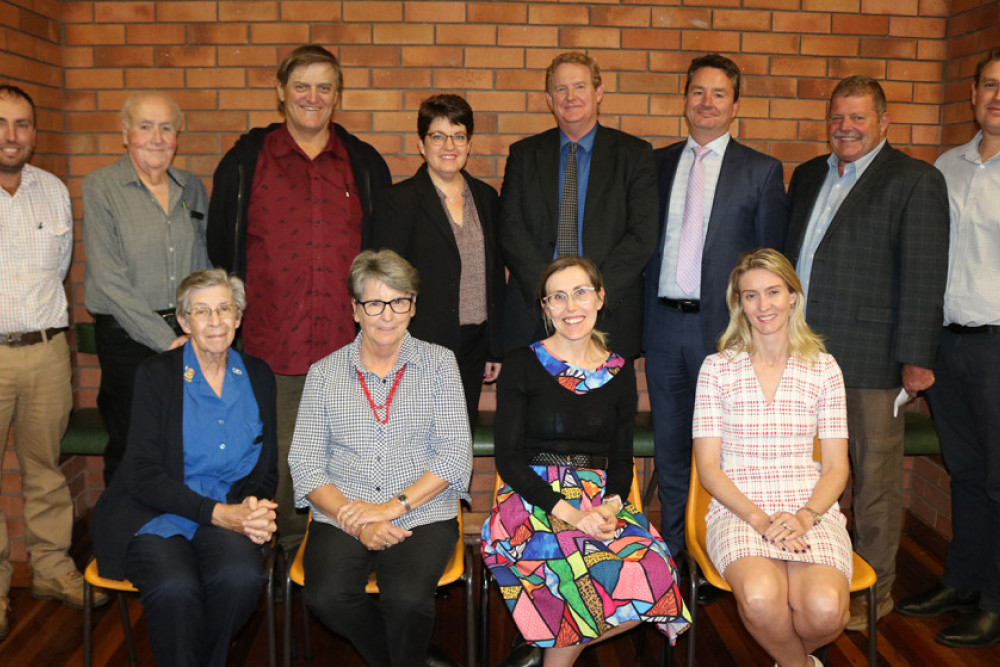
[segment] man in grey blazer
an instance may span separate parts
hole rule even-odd
[[[662,534],[676,561],[685,549],[684,516],[689,483],[691,456],[691,425],[698,374],[705,357],[715,351],[716,340],[729,322],[725,296],[727,280],[741,253],[760,246],[782,249],[787,226],[788,204],[783,185],[782,163],[737,142],[728,132],[739,107],[741,73],[735,61],[715,53],[693,59],[688,70],[684,96],[690,138],[654,152],[658,176],[659,198],[659,241],[646,269],[644,348],[646,352],[646,375],[652,411],[658,484],[662,510]],[[684,219],[692,218],[696,241],[694,249],[684,244]],[[686,260],[695,270],[687,290],[681,284],[680,273]],[[702,152],[702,188],[692,191],[697,181],[697,153]]]
[[[603,275],[607,297],[597,327],[609,335],[610,349],[628,358],[639,355],[642,321],[642,272],[655,244],[657,193],[652,148],[648,142],[598,123],[599,107],[604,91],[597,62],[584,53],[570,52],[557,55],[546,71],[546,100],[559,126],[512,144],[507,160],[500,202],[500,238],[505,262],[510,272],[504,311],[504,346],[505,352],[541,339],[544,332],[536,290],[543,268],[558,255],[579,254],[593,260]],[[565,174],[572,149],[576,171],[576,243],[568,247],[557,247],[559,213],[566,189]]]
[[[801,164],[793,174],[789,190],[791,210],[786,249],[802,280],[806,298],[805,319],[827,340],[827,346],[843,370],[847,392],[849,447],[853,478],[853,534],[855,550],[871,564],[877,573],[877,615],[880,619],[894,608],[891,596],[902,517],[903,408],[893,407],[901,386],[912,396],[934,384],[933,366],[940,334],[948,256],[949,214],[946,184],[939,171],[892,148],[885,139],[890,119],[883,90],[875,79],[854,75],[838,83],[831,96],[828,121],[829,138],[833,153]],[[849,631],[866,628],[867,605],[863,598],[852,599]]]

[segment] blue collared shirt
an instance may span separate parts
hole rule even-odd
[[[811,271],[816,252],[841,205],[864,172],[886,144],[885,138],[873,150],[853,162],[845,163],[843,176],[839,174],[839,160],[835,152],[828,155],[828,172],[812,209],[804,237],[796,269],[802,284],[806,305],[808,300]]]
[[[184,484],[196,492],[224,504],[233,483],[249,475],[259,459],[263,439],[262,424],[257,403],[240,352],[229,349],[227,368],[221,397],[216,394],[202,373],[190,341],[185,344],[184,355],[183,439],[184,443]],[[190,540],[199,526],[195,521],[173,514],[163,514],[146,523],[138,533],[169,537],[180,535]]]
[[[578,194],[577,231],[578,247],[575,254],[583,255],[582,245],[583,241],[583,223],[592,152],[597,128],[597,123],[593,128],[577,142],[578,147],[576,155],[577,167],[577,190]],[[569,154],[569,145],[573,142],[560,129],[559,191],[559,204],[561,208],[563,187],[566,165]],[[559,257],[559,250],[557,246],[554,257]]]

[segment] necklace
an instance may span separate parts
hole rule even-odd
[[[366,382],[360,370],[356,369],[356,374],[376,421],[382,424],[387,424],[389,417],[389,410],[393,401],[394,396],[406,368],[406,363],[397,372],[385,403],[377,406],[373,400]],[[384,418],[379,416],[379,411],[385,409],[385,414]]]

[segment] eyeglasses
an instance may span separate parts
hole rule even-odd
[[[193,308],[187,311],[187,315],[193,320],[197,322],[206,322],[211,320],[213,312],[218,314],[220,320],[234,320],[238,314],[239,310],[234,303],[225,303],[213,308],[202,306]]]
[[[392,312],[399,314],[404,314],[410,312],[413,302],[413,297],[399,297],[388,301],[382,300],[356,301],[357,304],[362,306],[366,314],[370,316],[380,316],[383,312],[388,304],[391,308]]]
[[[445,144],[446,140],[450,138],[457,147],[465,146],[468,141],[468,136],[464,133],[447,134],[440,132],[434,132],[427,135],[432,145],[437,146],[441,146]]]
[[[580,286],[568,293],[561,291],[556,292],[545,297],[542,300],[548,309],[554,311],[559,311],[567,307],[571,298],[577,304],[586,306],[592,304],[596,298],[596,288],[592,286]]]

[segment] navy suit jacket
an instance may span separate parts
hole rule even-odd
[[[642,273],[656,238],[656,190],[652,146],[644,140],[598,124],[591,160],[583,222],[582,253],[597,264],[605,283],[606,301],[596,327],[609,334],[611,350],[629,359],[640,352],[642,317]],[[555,128],[512,144],[507,162],[500,200],[500,242],[510,274],[504,311],[504,348],[507,352],[530,343],[542,317],[536,290],[543,270],[554,258],[557,234],[559,199],[559,129]]]
[[[846,387],[888,389],[901,386],[901,364],[932,368],[943,320],[943,296],[946,282],[949,239],[949,205],[945,180],[938,170],[885,144],[843,201],[815,253],[805,314],[808,322],[821,335],[843,371]],[[828,171],[827,156],[819,156],[795,168],[790,185],[791,214],[787,242],[789,259],[796,265],[811,213]]]
[[[701,297],[700,316],[706,356],[714,352],[717,339],[725,329],[728,322],[726,291],[729,276],[742,253],[758,247],[768,247],[783,251],[788,219],[788,203],[783,184],[783,169],[780,161],[743,145],[731,138],[724,154],[703,249],[700,293]],[[670,344],[655,321],[661,267],[663,259],[666,217],[675,174],[686,140],[655,151],[660,200],[659,213],[659,239],[654,253],[646,269],[646,318],[644,336],[645,349],[649,349]]]

